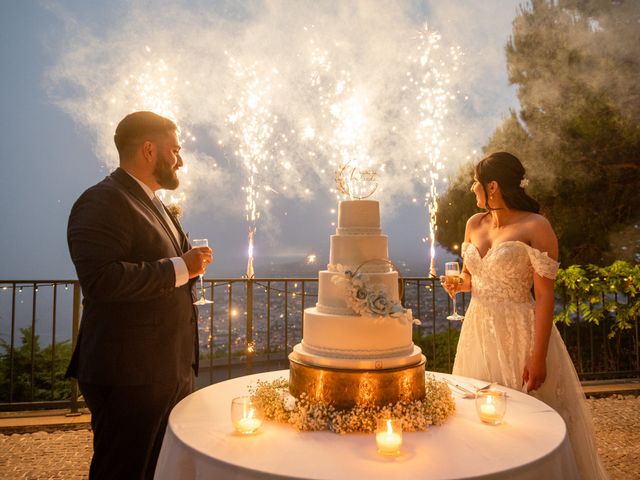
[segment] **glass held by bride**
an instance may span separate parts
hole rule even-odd
[[[447,317],[448,320],[453,321],[461,321],[465,317],[457,313],[456,297],[457,291],[459,286],[463,281],[459,264],[456,262],[445,262],[445,275],[441,279],[442,283],[453,302],[453,313]]]

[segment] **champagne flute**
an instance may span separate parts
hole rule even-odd
[[[445,272],[444,283],[455,286],[461,284],[463,280],[461,276],[460,265],[456,262],[446,262],[445,265]],[[453,302],[453,313],[447,317],[448,320],[453,321],[460,321],[464,319],[464,316],[457,314],[456,297],[457,293],[455,290],[450,296]]]
[[[200,274],[199,276],[201,296],[200,299],[194,302],[194,305],[202,305],[211,304],[215,302],[206,299],[205,296],[204,287],[203,274]],[[208,239],[196,239],[192,240],[192,247],[208,247]]]

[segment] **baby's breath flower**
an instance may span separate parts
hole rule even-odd
[[[384,416],[401,419],[404,431],[423,431],[428,429],[429,425],[440,425],[455,412],[455,404],[450,391],[445,382],[439,381],[432,375],[427,375],[425,385],[425,398],[410,402],[400,401],[385,406],[359,405],[347,410],[337,410],[331,405],[311,402],[306,394],[302,393],[299,398],[292,397],[288,391],[289,382],[284,379],[278,379],[271,382],[258,381],[256,387],[250,389],[252,399],[262,410],[266,419],[294,425],[299,431],[311,431],[328,430],[341,434],[360,432],[375,432],[377,418]]]

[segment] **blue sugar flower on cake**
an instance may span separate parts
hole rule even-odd
[[[412,322],[419,325],[420,321],[412,318],[412,311],[403,307],[400,302],[393,301],[387,290],[386,285],[380,284],[369,283],[367,274],[360,273],[354,273],[353,271],[344,269],[343,265],[339,264],[335,266],[336,273],[332,278],[332,282],[344,290],[346,303],[355,313],[362,316],[385,317],[392,317],[404,322]]]

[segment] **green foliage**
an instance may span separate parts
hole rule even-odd
[[[509,80],[517,87],[519,106],[494,132],[484,148],[484,153],[502,150],[510,151],[523,160],[531,183],[526,190],[538,200],[558,235],[561,259],[566,264],[607,264],[621,256],[610,245],[611,237],[640,220],[640,81],[640,49],[634,47],[640,44],[640,2],[580,1],[557,1],[534,0],[521,8],[513,23],[512,36],[506,47]],[[471,180],[469,164],[451,181],[449,190],[439,201],[437,241],[453,252],[463,237],[465,220],[476,211],[472,205],[473,195],[467,192]]]
[[[632,265],[623,261],[617,261],[606,267],[601,267],[591,264],[584,266],[575,265],[559,270],[556,280],[556,295],[566,302],[566,309],[555,315],[555,321],[569,325],[573,317],[579,315],[583,320],[599,325],[607,315],[614,319],[609,335],[609,339],[613,337],[619,332],[631,329],[633,320],[637,317],[640,306],[640,265]]]
[[[21,329],[21,345],[14,348],[13,357],[13,402],[64,400],[70,398],[71,390],[70,382],[63,377],[72,354],[72,348],[68,341],[56,343],[54,357],[52,345],[41,347],[38,335],[32,336],[30,327]],[[0,402],[9,402],[11,366],[10,344],[0,338]],[[33,382],[31,381],[32,369],[33,371]],[[32,359],[32,348],[33,350],[33,363]]]

